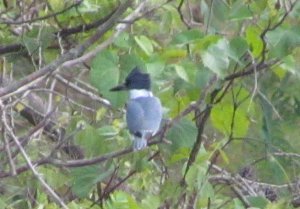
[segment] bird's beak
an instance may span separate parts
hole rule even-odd
[[[114,87],[109,90],[112,91],[118,91],[127,90],[127,86],[126,88],[125,84],[121,84],[119,85]]]

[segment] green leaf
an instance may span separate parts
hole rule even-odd
[[[96,156],[100,154],[106,153],[110,144],[110,142],[109,141],[105,139],[105,137],[98,134],[99,132],[100,131],[90,126],[87,126],[87,127],[79,132],[75,137],[75,142],[78,146],[79,144],[82,149],[83,147],[84,152],[87,157]]]
[[[71,169],[71,176],[73,177],[73,181],[72,190],[76,195],[82,198],[88,196],[91,190],[95,185],[96,183],[100,182],[110,175],[114,171],[113,166],[112,166],[108,169],[103,169],[98,165],[91,165],[93,166],[88,166],[77,168]]]
[[[132,164],[134,168],[137,172],[141,172],[146,170],[149,169],[150,164],[148,159],[148,155],[147,157],[146,152],[134,152],[132,156],[133,157],[131,161],[132,161]]]
[[[268,1],[253,1],[250,5],[250,10],[253,11],[254,14],[258,13],[259,14],[265,10],[268,5]]]
[[[195,82],[196,86],[200,88],[204,88],[212,77],[214,75],[212,71],[210,71],[207,69],[203,67],[203,68],[198,70],[196,74]]]
[[[204,35],[200,30],[196,29],[194,29],[190,30],[184,31],[178,34],[176,34],[171,43],[172,44],[188,44],[200,39],[201,39],[205,36]]]
[[[229,19],[234,20],[240,20],[251,19],[253,15],[247,4],[244,3],[246,2],[240,1],[236,1],[232,6],[229,16]]]
[[[0,199],[0,208],[7,208],[7,204],[5,202],[1,197]]]
[[[167,139],[171,141],[173,143],[170,145],[168,145],[173,152],[174,152],[178,149],[185,147],[192,147],[197,136],[197,129],[193,123],[189,120],[185,119],[183,119],[181,120],[172,126],[172,128],[168,131],[167,138]]]
[[[146,68],[144,63],[142,59],[141,59],[139,55],[133,53],[131,54],[127,54],[120,56],[120,69],[122,69],[122,73],[121,80],[118,82],[123,82],[125,78],[128,74],[133,68],[138,67],[141,69],[145,69]]]
[[[151,78],[157,78],[161,77],[161,75],[165,67],[165,63],[161,61],[157,60],[150,62],[146,64],[147,71],[151,76]]]
[[[229,8],[227,3],[222,1],[212,1],[212,11],[207,11],[212,13],[211,15],[212,21],[216,21],[216,20],[220,21],[224,23],[224,21],[228,19],[229,12]]]
[[[246,53],[248,49],[248,45],[246,40],[240,37],[235,37],[237,38],[233,38],[230,42],[230,52],[229,54],[230,58],[234,60],[235,62],[240,63],[241,57]]]
[[[129,34],[125,32],[122,33],[117,37],[113,43],[115,45],[118,47],[122,48],[129,49],[132,47],[133,41]]]
[[[281,159],[278,159],[273,156],[268,156],[268,160],[263,161],[260,163],[259,163],[257,168],[261,171],[261,174],[264,174],[265,180],[266,178],[268,182],[273,182],[276,184],[283,184],[286,182],[290,182],[291,180],[289,177],[289,173],[288,175],[286,167],[285,163],[290,161],[282,162],[278,161]]]
[[[284,209],[282,208],[287,209],[292,209],[296,208],[289,203],[289,202],[284,199],[282,199],[282,200],[270,202],[268,204],[265,208],[266,209]],[[297,208],[299,208],[298,206]]]
[[[45,49],[53,42],[51,41],[54,41],[53,33],[54,29],[49,27],[47,27],[40,29],[41,28],[37,28],[41,31],[39,31],[39,41],[42,48]]]
[[[199,195],[200,193],[201,195],[197,203],[197,207],[195,208],[207,208],[207,205],[209,205],[209,202],[210,200],[215,198],[215,193],[213,184],[212,186],[208,180],[207,182],[207,177],[204,177],[205,181],[202,180],[200,187]]]
[[[261,196],[250,196],[249,198],[248,196],[249,203],[250,201],[251,206],[259,208],[265,208],[267,205],[269,201],[265,198]]]
[[[203,189],[200,187],[202,187],[206,180],[207,165],[206,161],[199,164],[200,163],[193,163],[190,167],[188,172],[186,176],[186,182],[188,186],[187,189],[189,191],[195,191],[196,188],[196,190]],[[183,172],[185,172],[185,168],[184,166]],[[212,191],[209,192],[213,193]]]
[[[203,62],[204,66],[205,66],[218,75],[218,76],[223,77],[225,76],[225,72],[227,69],[229,65],[229,57],[228,59],[229,53],[229,45],[227,40],[226,39],[222,39],[217,42],[217,43],[212,45],[201,55]]]
[[[33,55],[37,55],[39,50],[39,43],[37,39],[25,36],[25,38],[24,36],[22,40],[24,44],[24,45],[28,51],[29,54],[31,55],[35,54]]]
[[[39,170],[43,175],[48,184],[52,187],[57,189],[64,186],[69,180],[68,176],[66,175],[62,172],[60,172],[58,168],[52,167],[41,167]]]
[[[140,208],[135,199],[129,194],[123,191],[115,191],[110,197],[110,201],[107,201],[106,203],[106,207],[104,208],[113,209],[140,209]]]
[[[160,191],[160,196],[164,198],[166,197],[171,198],[176,198],[182,193],[180,192],[185,192],[183,191],[183,187],[178,187],[178,183],[175,179],[167,178],[160,187],[161,193]],[[185,188],[184,189],[185,191]]]
[[[187,74],[184,68],[180,65],[175,64],[171,66],[175,69],[177,75],[182,79],[187,82],[189,82],[189,79]]]
[[[134,38],[136,42],[143,51],[149,56],[153,53],[153,45],[151,40],[147,37],[143,35],[139,36],[135,36]]]
[[[211,35],[207,36],[203,37],[204,38],[196,42],[195,43],[193,47],[193,51],[198,52],[196,51],[201,51],[206,50],[212,45],[217,43],[221,38],[222,40],[222,37],[217,35]]]
[[[226,153],[226,151],[225,153],[222,149],[218,149],[218,153],[219,152],[222,159],[227,165],[228,163],[229,165],[230,161]]]
[[[101,136],[106,137],[112,137],[117,135],[118,133],[118,132],[114,126],[110,126],[106,125],[108,126],[103,126],[97,129],[97,133]]]
[[[53,29],[49,27],[46,27],[41,29],[38,27],[33,27],[33,29],[27,33],[21,39],[24,45],[28,51],[30,55],[33,55],[38,56],[40,52],[40,50],[42,50],[41,52],[44,53],[44,50],[51,44],[54,39],[53,34]]]
[[[290,16],[294,18],[298,18],[300,14],[300,4],[298,3],[297,2],[294,6],[293,10],[289,13],[289,17]]]
[[[177,151],[173,154],[172,155],[169,159],[170,159],[168,163],[172,164],[182,160],[184,160],[188,159],[188,158],[190,154],[190,149],[186,148],[187,147],[182,147],[182,148],[175,150]]]
[[[159,207],[161,203],[160,198],[161,197],[157,195],[147,194],[146,198],[142,200],[142,203],[141,208],[144,209],[148,209],[159,208]]]
[[[119,73],[118,64],[118,56],[114,53],[108,50],[106,50],[97,54],[97,56],[93,59],[91,68],[90,77],[91,83],[97,88],[100,93],[112,103],[112,105],[117,106],[123,105],[122,101],[126,100],[124,99],[126,98],[121,99],[119,94],[114,93],[109,91],[111,88],[118,84],[120,75]]]
[[[280,27],[275,30],[268,33],[267,34],[267,39],[271,46],[271,55],[275,57],[280,57],[278,58],[284,57],[288,55],[291,48],[292,49],[300,45],[300,28],[298,25],[297,27],[287,28]]]
[[[245,208],[242,201],[240,199],[236,198],[233,199],[234,205],[234,209],[245,209]]]
[[[287,72],[287,71],[283,69],[283,68],[279,66],[274,66],[276,67],[272,68],[273,71],[276,76],[281,80],[286,76]]]
[[[226,135],[229,135],[231,130],[231,125],[233,117],[233,109],[232,104],[223,104],[221,105],[216,105],[212,110],[211,116],[211,120],[214,126],[215,127],[220,131]],[[235,115],[233,131],[233,136],[236,137],[242,137],[246,135],[248,130],[249,125],[249,121],[247,115],[243,110],[237,109]]]
[[[244,101],[238,107],[234,115],[233,112],[234,111],[232,98],[230,95],[226,95],[221,102],[214,106],[211,113],[210,118],[213,125],[216,128],[225,135],[229,135],[231,132],[233,116],[234,117],[233,130],[233,137],[243,137],[247,134],[248,130],[250,124],[248,114],[252,111],[254,107],[249,108],[249,101],[250,103],[249,92],[245,89],[234,88],[233,90],[235,95],[236,95],[235,102],[239,103],[240,100]]]
[[[262,52],[263,48],[263,43],[260,37],[260,31],[257,27],[251,26],[253,27],[248,27],[248,29],[246,31],[246,39],[254,56],[254,57],[258,57]]]
[[[170,60],[179,59],[177,60],[185,58],[187,55],[187,51],[183,49],[168,48],[166,49],[162,52],[161,57],[162,59],[167,61]]]
[[[296,61],[292,55],[289,55],[282,59],[282,64],[280,64],[280,67],[293,75],[295,75],[299,78],[300,78],[300,74],[298,66],[296,62]]]
[[[64,1],[56,0],[49,0],[49,4],[50,4],[52,9],[55,10],[60,10],[64,9],[65,4]]]
[[[274,179],[276,183],[280,183],[291,182],[291,179],[290,179],[288,174],[286,170],[279,160],[276,158],[272,156],[270,158],[270,165],[272,172],[277,174],[274,176],[276,179]]]

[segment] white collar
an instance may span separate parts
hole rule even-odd
[[[130,99],[133,99],[141,97],[152,97],[153,95],[151,91],[144,89],[133,89],[129,90],[129,95]]]

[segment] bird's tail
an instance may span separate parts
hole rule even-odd
[[[136,150],[141,150],[145,148],[146,146],[147,148],[147,139],[143,137],[141,137],[135,136],[134,138],[133,145],[133,149]]]

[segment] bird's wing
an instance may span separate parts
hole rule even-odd
[[[141,97],[136,99],[136,100],[140,105],[144,111],[143,124],[142,129],[147,132],[149,132],[152,134],[158,131],[161,122],[162,116],[162,109],[161,104],[159,99],[155,97]]]
[[[144,116],[144,111],[140,103],[133,99],[134,100],[130,100],[127,104],[127,108],[126,117],[127,124],[129,131],[133,134],[143,134],[141,133],[137,133],[137,132],[142,130],[143,126]]]
[[[138,134],[145,134],[145,132],[150,133],[150,136],[151,135],[157,132],[160,126],[161,121],[162,117],[162,109],[161,104],[159,99],[155,97],[138,97],[140,98],[133,99],[128,102],[127,107],[127,111],[126,116],[127,124],[129,131],[133,134],[137,134],[138,131],[139,133]]]

